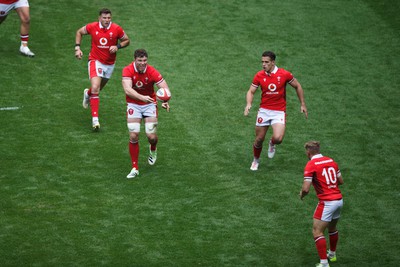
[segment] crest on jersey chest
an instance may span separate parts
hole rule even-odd
[[[281,82],[281,76],[277,76],[277,83],[280,84]],[[263,81],[266,82],[267,80],[267,78],[263,78]]]

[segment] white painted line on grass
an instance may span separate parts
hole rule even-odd
[[[0,111],[13,110],[17,110],[21,108],[19,107],[0,107]]]

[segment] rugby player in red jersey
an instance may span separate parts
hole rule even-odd
[[[168,88],[168,85],[161,74],[152,66],[147,63],[148,57],[147,51],[143,49],[139,49],[134,52],[134,61],[123,69],[122,76],[122,85],[126,95],[127,109],[127,125],[129,132],[129,149],[132,165],[131,171],[126,178],[136,178],[139,174],[138,160],[139,152],[139,138],[141,123],[144,120],[145,131],[149,144],[149,151],[148,164],[154,165],[157,158],[157,150],[156,146],[158,141],[157,131],[158,117],[158,113],[156,95],[154,89],[154,85],[159,88]],[[169,111],[170,107],[168,101],[164,101],[161,107]]]
[[[267,132],[271,125],[273,133],[269,141],[268,156],[270,158],[274,157],[275,153],[276,145],[282,143],[285,133],[286,111],[286,85],[289,84],[295,89],[301,105],[300,111],[304,113],[307,119],[308,113],[304,98],[304,93],[301,85],[291,73],[282,68],[278,68],[275,64],[276,55],[270,51],[265,51],[262,55],[261,59],[263,70],[257,72],[249,89],[246,95],[246,106],[243,115],[248,116],[251,108],[255,93],[260,86],[261,90],[261,101],[257,116],[255,131],[256,137],[253,146],[253,160],[250,169],[254,171],[258,170],[263,143]]]
[[[304,145],[308,159],[310,159],[306,165],[304,171],[304,179],[300,195],[301,201],[308,194],[312,183],[314,187],[319,201],[313,216],[313,235],[318,253],[321,261],[315,266],[322,267],[329,267],[328,259],[332,262],[336,262],[336,249],[338,241],[338,234],[337,225],[343,205],[343,201],[341,192],[338,186],[344,183],[338,164],[331,158],[324,156],[320,153],[320,142],[316,141],[309,141]],[[327,247],[324,232],[328,228],[330,248],[327,253]]]
[[[102,90],[112,75],[115,65],[117,51],[128,46],[130,41],[127,35],[121,27],[111,21],[112,15],[109,9],[104,8],[99,11],[99,21],[93,22],[86,25],[77,30],[75,42],[75,57],[82,60],[83,53],[80,47],[83,35],[91,35],[91,48],[88,59],[88,69],[91,86],[90,88],[84,90],[83,102],[82,104],[84,108],[88,108],[89,104],[90,104],[92,116],[92,126],[94,130],[98,130],[100,128],[99,117],[99,108],[100,100],[99,96],[100,90]]]

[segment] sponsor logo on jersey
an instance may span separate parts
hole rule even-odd
[[[141,81],[137,81],[135,85],[137,88],[142,88],[143,87],[143,83]]]
[[[103,46],[105,46],[107,44],[108,40],[105,38],[103,37],[99,39],[100,44]]]
[[[272,84],[269,84],[267,88],[271,91],[273,92],[274,91],[278,88],[277,87],[274,83],[270,83]]]

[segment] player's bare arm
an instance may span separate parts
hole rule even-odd
[[[301,85],[297,80],[295,77],[289,84],[294,88],[295,88],[297,95],[301,105],[300,111],[305,114],[306,120],[308,117],[308,113],[307,108],[305,102],[304,96],[304,92]]]
[[[123,78],[122,81],[122,85],[124,89],[125,93],[125,94],[134,99],[135,99],[148,103],[154,103],[154,101],[152,97],[146,95],[142,95],[140,94],[132,88],[132,80],[129,78]]]
[[[125,34],[120,40],[119,44],[118,44],[114,46],[110,46],[110,50],[109,48],[110,53],[115,53],[120,49],[122,49],[126,47],[130,44],[130,40],[126,33]]]
[[[338,175],[337,179],[338,185],[343,185],[344,183],[344,181],[342,175],[340,175],[342,174]]]
[[[79,29],[78,29],[76,33],[75,46],[75,57],[80,60],[81,58],[82,60],[83,52],[81,50],[80,45],[82,40],[82,36],[87,34],[85,27],[86,26],[84,26]]]
[[[302,187],[302,188],[299,195],[301,200],[303,200],[304,197],[309,193],[311,185],[311,181],[304,181]]]
[[[251,108],[254,97],[255,91],[256,93],[257,88],[251,85],[246,95],[246,106],[244,112],[244,116],[248,116]]]

